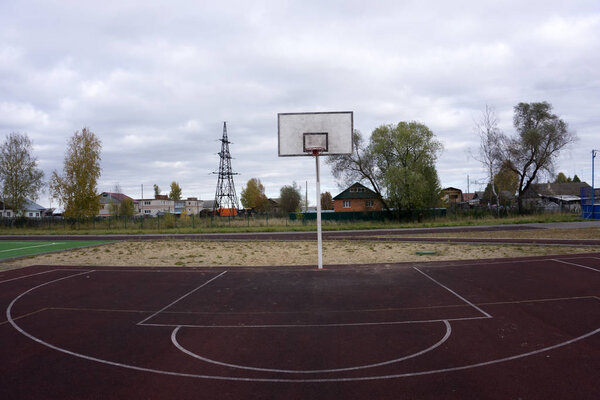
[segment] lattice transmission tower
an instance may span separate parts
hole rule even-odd
[[[231,143],[228,139],[226,122],[224,122],[222,138],[220,139],[221,143],[221,151],[217,154],[220,156],[219,171],[217,172],[213,172],[213,174],[218,174],[218,178],[215,197],[215,213],[216,213],[222,216],[236,216],[239,206],[233,178],[233,175],[239,175],[232,171],[231,162],[231,157],[229,149],[229,144]]]

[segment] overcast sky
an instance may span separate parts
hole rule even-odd
[[[223,121],[227,121],[238,194],[249,178],[260,178],[269,197],[278,197],[280,186],[308,181],[309,201],[315,204],[315,165],[310,157],[282,158],[277,157],[277,112],[353,111],[355,128],[367,136],[379,125],[415,120],[427,125],[445,145],[437,166],[442,185],[467,189],[467,174],[471,180],[471,191],[481,189],[485,171],[467,152],[479,144],[472,127],[487,104],[496,108],[502,130],[511,135],[513,107],[520,102],[548,101],[580,139],[561,155],[556,169],[591,183],[591,148],[600,149],[600,1],[588,1],[398,1],[101,1],[0,1],[0,134],[3,139],[10,132],[27,133],[34,143],[35,154],[46,176],[61,169],[67,142],[74,132],[88,126],[102,141],[102,173],[98,191],[111,191],[117,183],[132,198],[151,195],[155,183],[167,194],[171,181],[178,181],[185,196],[214,199],[218,166]],[[321,189],[336,195],[340,189],[323,161]],[[49,205],[47,192],[37,202]]]

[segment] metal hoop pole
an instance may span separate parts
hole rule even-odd
[[[320,179],[319,156],[319,151],[313,151],[313,155],[315,156],[316,166],[316,190],[317,212],[317,224],[318,258],[318,269],[323,269],[322,244],[321,214],[320,191]]]

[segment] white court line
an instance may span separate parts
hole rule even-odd
[[[10,249],[0,250],[0,253],[5,252],[20,250],[34,248],[40,247],[51,246],[60,244],[62,243],[57,243],[53,242],[53,243],[38,245]]]
[[[25,314],[19,316],[14,318],[14,320],[17,320],[31,316],[39,313],[48,310],[48,308],[42,308],[35,311]],[[0,322],[0,326],[9,323],[8,320],[6,321],[2,321]]]
[[[152,314],[148,317],[137,323],[137,325],[144,325],[144,321],[145,322],[164,311],[176,303],[203,287],[225,274],[228,271],[223,271],[223,272],[216,276],[203,283],[203,284],[190,291],[174,301],[161,309]]]
[[[120,267],[110,266],[111,267],[120,268],[118,269],[98,269],[94,271],[97,273],[107,272],[116,273],[142,273],[155,274],[159,273],[180,274],[186,274],[195,273],[199,274],[216,273],[215,269],[217,269],[220,267],[205,267],[208,269],[198,270],[173,270],[171,271],[167,270],[163,270],[149,269],[151,270],[142,269],[138,270],[134,269],[125,269],[131,267],[125,266]],[[180,267],[174,267],[167,266],[163,267],[156,267],[159,268],[182,268]],[[102,268],[102,266],[95,265],[92,267],[98,268]],[[62,268],[59,270],[66,270],[68,269]],[[184,267],[187,268],[195,268],[193,267]],[[145,268],[144,266],[139,268]],[[241,272],[240,270],[235,272]]]
[[[589,296],[577,296],[553,298],[532,299],[477,303],[478,306],[495,305],[507,305],[529,303],[577,300],[589,299],[600,300],[600,297],[591,295]],[[129,313],[151,313],[155,310],[122,309],[84,308],[68,307],[47,307],[43,310],[77,311],[90,312],[106,312]],[[416,323],[433,322],[470,320],[487,319],[487,317],[467,317],[463,318],[450,318],[435,320],[394,321],[388,322],[383,322],[383,324]],[[400,309],[368,309],[328,311],[334,313],[342,312],[346,313],[355,312],[370,312],[402,310],[419,310],[436,308],[437,309],[443,309],[449,306],[433,307]],[[217,327],[221,328],[238,327],[254,327],[249,325],[237,326],[216,326],[169,324],[145,324],[145,326],[166,326],[175,327],[179,326],[184,327]],[[215,312],[175,311],[162,311],[166,314],[177,315],[214,315]],[[289,314],[293,312],[225,312],[221,314],[242,316],[260,314]],[[450,307],[468,307],[468,305],[455,305]],[[273,327],[265,325],[259,327]],[[296,325],[300,327],[303,325]]]
[[[13,281],[26,278],[29,277],[47,273],[51,272],[64,271],[81,271],[81,269],[67,268],[57,268],[59,269],[54,269],[41,272],[27,275],[14,278],[6,280],[0,281],[0,284],[7,282]]]
[[[451,327],[449,321],[443,321],[446,331],[444,335],[439,341],[427,348],[412,354],[398,358],[377,363],[351,367],[315,370],[296,370],[280,369],[262,368],[246,366],[221,362],[204,357],[192,352],[181,346],[177,340],[177,334],[181,327],[180,325],[172,331],[171,338],[172,343],[181,351],[190,356],[203,361],[214,364],[228,367],[256,371],[300,374],[321,373],[327,373],[349,371],[358,370],[382,366],[396,363],[422,355],[431,351],[443,344],[451,335]]]
[[[388,375],[351,377],[347,378],[328,378],[294,379],[261,378],[239,377],[186,373],[142,367],[106,360],[71,351],[48,343],[32,335],[19,326],[12,317],[12,308],[19,299],[31,292],[41,287],[66,279],[96,271],[92,270],[77,274],[68,276],[44,283],[25,291],[13,299],[6,310],[7,320],[17,331],[30,339],[44,346],[62,353],[97,363],[124,368],[137,371],[153,373],[161,375],[225,381],[249,382],[298,383],[316,383],[362,381],[382,380],[427,375],[465,370],[510,361],[553,350],[579,341],[600,333],[600,327],[594,330],[564,342],[533,351],[516,355],[483,362],[439,369]]]
[[[168,327],[203,328],[228,328],[232,329],[237,328],[243,329],[250,328],[306,328],[341,327],[370,326],[393,325],[424,323],[451,321],[457,321],[476,320],[492,318],[482,316],[480,317],[450,318],[426,320],[392,321],[370,322],[342,323],[318,324],[278,324],[242,325],[205,325],[183,324],[172,324],[150,323],[143,324],[143,326]]]
[[[492,316],[491,315],[469,301],[452,290],[446,286],[442,284],[427,274],[417,268],[418,267],[413,267],[413,269],[414,269],[432,281],[445,289],[453,294],[464,302],[468,304],[483,314],[488,318],[492,318]]]
[[[443,265],[434,265],[436,264],[427,265],[428,268],[436,268],[459,267],[476,267],[492,265],[526,263],[549,261],[553,260],[555,258],[536,258],[534,259],[514,259],[498,261],[488,262],[484,259],[476,260],[478,262],[468,262],[470,263],[459,262],[452,264],[443,264],[446,261],[439,261],[433,263],[438,263]],[[584,253],[580,253],[577,257],[564,257],[570,259],[583,259],[594,258],[589,256]],[[400,264],[398,263],[380,263],[383,264],[391,264],[389,265]],[[473,261],[471,260],[461,260],[464,261]],[[542,257],[547,257],[545,256],[539,256]]]
[[[165,273],[201,273],[214,272],[214,269],[227,268],[227,266],[197,266],[188,268],[200,268],[196,269],[183,270],[179,269],[175,270],[167,270],[180,267],[167,266],[157,267],[155,268],[162,268],[161,270],[153,269],[140,269],[148,267],[141,266],[137,267],[133,266],[126,266],[120,267],[110,265],[106,267],[116,269],[99,269],[95,272],[122,272]],[[466,264],[461,262],[453,264],[435,265],[428,265],[429,268],[462,267],[476,267],[501,264],[527,263],[552,260],[552,258],[541,258],[533,260],[529,259],[523,260],[508,260],[489,262],[485,262],[485,260],[477,260],[480,262]],[[255,266],[258,268],[265,267],[272,268],[266,271],[270,273],[307,272],[305,271],[314,272],[314,267],[300,269],[299,268],[308,266],[283,265],[279,266]],[[235,270],[236,273],[256,273],[256,271],[248,267],[233,266],[240,269]],[[390,266],[398,265],[403,268],[405,263],[388,263],[376,263],[373,269],[381,268],[386,265]],[[359,264],[350,264],[352,271],[362,271]],[[593,258],[581,253],[580,257],[568,257],[568,259],[580,259]],[[339,272],[344,270],[331,269],[323,272]],[[127,268],[140,268],[138,269],[125,269]],[[443,263],[447,261],[439,261],[439,263]]]
[[[572,300],[593,299],[600,300],[598,297],[589,295],[591,296],[576,296],[566,297],[552,298],[534,299],[530,299],[509,301],[487,302],[481,303],[477,304],[481,306],[490,305],[505,305],[516,304],[533,303],[544,302],[565,301]]]
[[[582,268],[588,269],[596,272],[600,272],[600,270],[595,268],[586,266],[579,264],[566,261],[558,259],[551,259],[551,261],[555,261],[558,262],[575,266]]]
[[[56,271],[58,270],[48,270],[42,272],[31,274],[14,278],[1,281],[0,280],[0,284],[3,283],[17,280],[22,279],[29,277],[43,274]]]
[[[7,321],[11,323],[17,330],[21,331],[20,328],[16,327],[14,323],[13,324],[13,319],[11,315],[11,310],[14,303],[20,298],[26,294],[34,290],[47,285],[67,279],[95,272],[92,270],[90,270],[60,278],[40,284],[22,293],[14,299],[6,309],[6,313]],[[21,317],[16,317],[19,318]]]

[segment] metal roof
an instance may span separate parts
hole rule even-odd
[[[345,190],[333,198],[333,200],[350,199],[374,199],[378,198],[377,194],[373,191],[358,182],[356,182]]]

